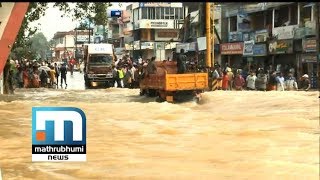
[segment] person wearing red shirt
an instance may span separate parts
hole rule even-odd
[[[229,80],[229,77],[226,71],[223,72],[222,83],[222,90],[227,90],[229,86],[228,84]]]

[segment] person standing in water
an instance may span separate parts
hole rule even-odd
[[[61,66],[60,70],[61,76],[61,85],[60,85],[62,89],[63,80],[65,84],[65,88],[67,88],[66,76],[67,74],[67,68],[65,64],[63,63]]]

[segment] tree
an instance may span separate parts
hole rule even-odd
[[[97,3],[80,2],[74,3],[75,7],[74,8],[70,7],[70,3],[62,2],[54,3],[54,7],[58,7],[60,11],[64,12],[64,16],[71,16],[75,21],[84,19],[88,18],[89,21],[97,25],[106,25],[108,19],[106,15],[107,9],[111,6],[111,2],[95,2]],[[19,32],[17,36],[16,41],[12,48],[13,52],[17,47],[25,47],[29,39],[37,32],[38,28],[30,28],[30,23],[38,20],[45,15],[45,12],[48,7],[48,3],[44,2],[30,2],[28,10],[25,17],[23,21]]]
[[[31,45],[30,49],[35,55],[36,53],[36,57],[41,57],[41,59],[46,59],[46,54],[50,49],[49,43],[43,33],[38,33],[31,37],[29,41],[30,41],[30,45]]]

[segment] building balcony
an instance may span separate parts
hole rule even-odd
[[[276,27],[272,29],[272,33],[273,37],[274,37],[279,40],[288,39],[293,39],[294,37],[294,29],[298,28],[298,25],[289,25],[291,26]]]

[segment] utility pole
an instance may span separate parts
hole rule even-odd
[[[90,24],[91,26],[90,22],[90,18],[89,20],[89,24],[88,22],[89,29],[88,27],[89,31],[89,38],[88,43],[90,44],[91,43],[90,39],[91,41],[91,31]]]
[[[212,40],[212,54],[211,61],[212,59],[211,65],[214,65],[215,63],[215,57],[214,59],[215,55],[214,48],[215,43],[215,39],[214,30],[215,29],[214,26],[215,25],[214,18],[215,18],[214,15],[215,11],[215,7],[214,3],[211,3],[212,11],[209,12],[211,12],[212,26],[212,32],[211,30],[212,38],[211,36]]]
[[[210,3],[208,2],[206,2],[205,7],[205,11],[206,15],[205,13],[206,25],[206,65],[209,67],[211,67],[211,40],[210,23]]]

